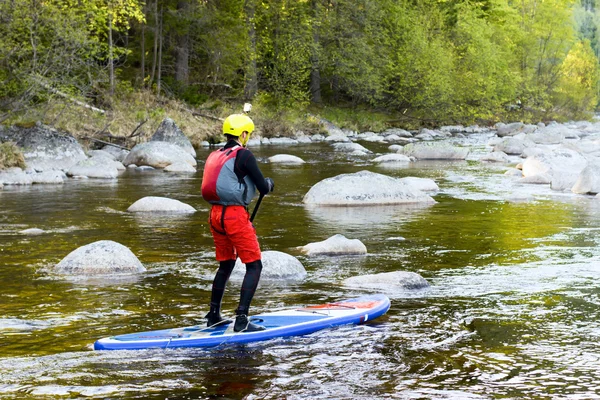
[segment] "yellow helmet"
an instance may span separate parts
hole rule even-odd
[[[242,144],[246,144],[248,140],[250,135],[253,131],[255,126],[251,118],[246,115],[242,114],[233,114],[226,118],[223,124],[223,133],[226,134],[239,137],[244,131],[248,132],[246,139]]]

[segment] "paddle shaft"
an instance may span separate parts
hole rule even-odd
[[[251,216],[250,218],[250,222],[254,222],[253,221],[258,211],[260,205],[264,196],[264,194],[260,194]]]

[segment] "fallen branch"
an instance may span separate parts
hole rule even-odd
[[[89,137],[84,137],[84,139],[89,140],[107,145],[112,146],[125,150],[129,151],[130,149],[126,147],[122,146],[112,143],[101,140],[95,138]]]
[[[52,87],[47,83],[42,81],[41,78],[33,77],[33,80],[40,85],[51,92],[65,98],[74,103],[85,108],[87,108],[105,115],[106,111],[90,105],[79,100],[78,100],[71,96]]]
[[[190,110],[186,110],[190,112],[191,112],[193,116],[197,116],[201,117],[218,121],[224,121],[224,119],[223,118],[215,117],[210,115],[204,114]]]
[[[136,135],[135,134],[137,130],[149,120],[150,119],[147,119],[138,124],[138,125],[128,137],[128,138],[132,138],[141,134],[141,132]]]

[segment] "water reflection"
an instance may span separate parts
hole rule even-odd
[[[305,205],[305,208],[309,216],[314,222],[342,229],[361,227],[376,227],[382,229],[389,225],[396,225],[400,223],[404,223],[413,219],[423,217],[431,207],[432,203],[424,204],[388,205],[341,207],[333,207]]]

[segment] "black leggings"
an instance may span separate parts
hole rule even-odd
[[[236,315],[248,315],[250,304],[252,300],[259,282],[262,269],[262,261],[258,260],[253,262],[246,264],[246,272],[241,289],[239,306],[236,311]],[[218,270],[213,281],[211,300],[210,304],[211,312],[219,312],[227,283],[235,265],[235,260],[221,261]]]

